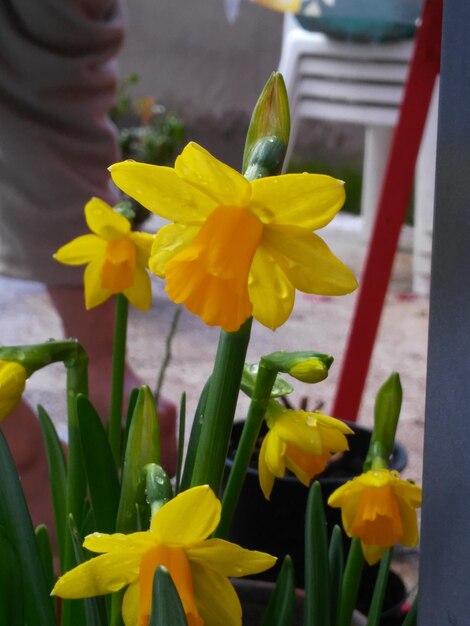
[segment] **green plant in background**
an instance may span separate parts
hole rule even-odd
[[[66,244],[66,262],[87,263],[85,279],[92,307],[114,294],[117,299],[111,418],[106,429],[87,397],[87,356],[76,342],[48,342],[42,345],[0,348],[0,408],[8,412],[22,394],[25,378],[50,362],[63,361],[67,368],[68,456],[66,461],[53,425],[43,408],[38,408],[49,461],[61,576],[54,585],[53,557],[47,528],[33,529],[5,438],[0,436],[0,622],[13,626],[55,626],[58,622],[50,592],[62,597],[61,626],[191,626],[242,626],[241,604],[228,578],[264,571],[276,561],[272,555],[244,549],[225,540],[263,419],[269,428],[262,460],[263,489],[268,496],[274,479],[289,468],[307,485],[334,452],[345,452],[350,429],[339,421],[320,414],[285,410],[275,400],[293,390],[280,374],[311,383],[325,380],[333,357],[309,350],[264,355],[257,366],[244,365],[253,318],[273,329],[283,324],[291,314],[295,289],[310,293],[346,294],[356,288],[355,278],[314,231],[329,222],[343,205],[343,183],[326,175],[302,174],[279,175],[289,135],[289,110],[282,76],[273,73],[257,102],[247,137],[243,176],[220,162],[198,145],[188,144],[173,168],[129,162],[117,164],[110,169],[118,186],[173,223],[160,230],[150,245],[135,235],[120,206],[86,214],[93,233]],[[363,489],[347,488],[332,497],[332,504],[343,506],[344,529],[353,539],[348,557],[344,559],[340,529],[327,538],[321,489],[316,482],[311,486],[305,525],[306,580],[304,626],[349,626],[365,557],[383,557],[369,617],[369,626],[378,626],[393,544],[417,542],[415,507],[420,505],[421,490],[387,471],[401,404],[401,385],[394,374],[377,395],[374,433],[362,476],[356,479]],[[175,486],[159,465],[161,444],[156,400],[147,386],[135,391],[123,416],[123,381],[128,299],[135,304],[147,295],[148,277],[140,261],[150,255],[150,269],[166,279],[169,296],[222,330],[212,374],[201,395],[185,457],[181,435]],[[292,623],[294,585],[292,565],[286,558],[262,623],[267,626],[287,626]],[[251,397],[248,416],[223,497],[221,493],[222,476],[240,388]],[[180,418],[184,424],[184,398]]]
[[[164,105],[158,102],[151,96],[140,98],[135,98],[130,95],[130,88],[139,83],[139,75],[133,74],[122,80],[118,90],[117,101],[109,113],[111,119],[118,127],[118,142],[123,159],[130,159],[149,164],[164,166],[172,166],[185,141],[185,127],[183,121],[174,113],[168,111]],[[135,223],[140,225],[148,216],[148,211],[132,197],[130,201],[135,214]]]

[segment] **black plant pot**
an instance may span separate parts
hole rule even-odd
[[[308,491],[293,475],[287,475],[281,479],[276,479],[269,501],[265,500],[260,487],[257,468],[249,467],[238,505],[234,515],[229,539],[247,548],[264,551],[279,557],[278,566],[254,577],[260,580],[275,581],[284,555],[289,554],[293,559],[297,587],[304,588],[304,522]],[[356,434],[348,438],[350,450],[330,465],[324,473],[318,477],[323,492],[327,525],[329,535],[335,524],[341,525],[341,510],[326,506],[326,502],[331,493],[348,480],[362,472],[362,466],[367,453],[371,436],[371,430],[355,424],[349,424]],[[227,472],[230,470],[244,423],[234,423],[226,467]],[[407,462],[407,451],[398,443],[394,446],[390,467],[399,471],[403,470]],[[376,568],[366,568],[370,571],[369,578],[365,577],[361,586],[359,603],[362,608],[368,608],[372,583],[370,576],[376,575]],[[388,608],[397,605],[398,609],[405,598],[405,591],[402,585],[397,593],[393,593]],[[347,549],[348,540],[344,541]]]

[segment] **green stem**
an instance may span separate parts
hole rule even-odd
[[[113,352],[112,375],[112,385],[110,411],[110,416],[108,430],[108,436],[110,445],[117,467],[119,467],[121,450],[122,436],[122,425],[123,397],[127,331],[128,307],[128,302],[126,298],[123,294],[116,295],[115,322]]]
[[[342,591],[337,626],[350,626],[351,621],[356,602],[364,561],[360,539],[354,538],[351,542],[343,578]]]
[[[248,318],[243,324],[238,331],[229,333],[224,331],[220,333],[219,343],[210,384],[193,471],[191,485],[209,484],[217,495],[220,489],[238,395],[251,330],[252,318]]]
[[[263,366],[263,359],[261,361],[247,417],[224,493],[221,517],[215,536],[220,537],[227,537],[235,509],[237,505],[251,457],[256,444],[274,383],[278,372]]]
[[[85,500],[87,488],[85,465],[82,452],[77,409],[77,394],[88,395],[88,357],[80,345],[76,343],[77,347],[76,355],[64,362],[67,368],[67,399],[68,421],[68,451],[67,474],[66,509],[65,530],[64,567],[65,571],[72,569],[76,564],[72,535],[69,530],[69,518],[71,514],[78,528],[81,528],[85,512]],[[63,626],[71,626],[77,618],[83,608],[67,600],[63,602],[62,621]]]

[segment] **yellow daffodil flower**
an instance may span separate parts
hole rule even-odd
[[[224,540],[206,538],[212,534],[220,520],[221,504],[209,486],[198,486],[181,493],[167,503],[153,516],[150,531],[138,532],[129,535],[117,534],[110,535],[95,533],[86,537],[84,545],[88,550],[104,553],[84,563],[59,578],[52,593],[63,598],[84,598],[117,591],[127,586],[123,601],[123,618],[126,626],[148,626],[151,610],[153,574],[160,564],[168,569],[178,592],[190,626],[241,626],[241,606],[228,577],[259,573],[274,565],[276,559],[265,553],[247,550]]]
[[[417,517],[415,509],[421,507],[422,492],[421,488],[400,478],[398,473],[387,469],[380,469],[369,471],[349,481],[334,492],[327,501],[331,507],[341,507],[343,527],[348,536],[360,538],[365,559],[371,565],[379,561],[387,549],[398,543],[408,547],[416,546],[418,539]]]
[[[343,295],[358,287],[353,274],[329,249],[320,237],[312,232],[328,224],[343,204],[345,196],[342,182],[328,176],[309,174],[290,174],[249,181],[236,171],[219,161],[197,144],[189,143],[177,159],[174,168],[150,165],[127,161],[111,166],[110,171],[115,184],[151,211],[173,222],[159,230],[154,242],[149,265],[152,272],[166,280],[166,289],[172,301],[183,304],[209,325],[217,325],[228,331],[236,331],[251,314],[268,328],[275,329],[287,320],[294,304],[295,290],[326,295]]]
[[[300,10],[302,4],[301,0],[253,0],[257,3],[263,5],[268,8],[281,12],[285,12],[296,13]]]
[[[11,361],[0,360],[0,422],[4,420],[17,406],[20,403],[23,392],[24,392],[27,375],[25,368],[17,362]]]
[[[263,441],[259,456],[259,473],[260,483],[264,496],[269,500],[275,477],[284,477],[287,468],[307,487],[310,483],[312,478],[323,471],[333,452],[341,452],[349,449],[346,435],[354,433],[344,422],[317,412],[310,412],[284,409],[277,402],[271,401],[266,414],[266,422],[269,430]]]
[[[93,198],[85,205],[85,216],[87,224],[93,234],[80,236],[62,247],[55,253],[54,258],[65,265],[78,265],[87,264],[84,275],[85,299],[86,308],[90,309],[96,307],[115,294],[123,293],[132,305],[144,311],[151,307],[151,285],[149,276],[146,270],[154,237],[148,233],[132,232],[129,220],[116,212],[105,202],[97,198]]]

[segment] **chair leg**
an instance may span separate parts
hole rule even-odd
[[[362,233],[364,241],[368,241],[374,222],[379,196],[383,182],[384,174],[387,163],[391,140],[393,132],[393,127],[377,126],[367,126],[365,130],[365,136],[361,204],[361,216],[363,220],[363,226]]]
[[[436,81],[435,87],[421,146],[416,169],[414,217],[413,244],[413,264],[412,287],[415,294],[425,296],[429,295],[430,285],[431,261],[433,222],[434,190],[437,143],[437,125],[439,81]]]

